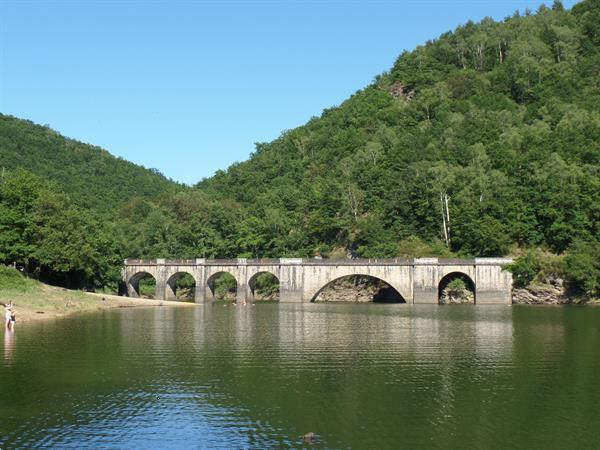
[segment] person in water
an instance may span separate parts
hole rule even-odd
[[[11,328],[14,324],[14,320],[12,319],[16,319],[13,309],[12,301],[7,304],[3,304],[3,305],[5,309],[5,325],[7,329],[11,329]]]
[[[11,303],[11,310],[10,308],[11,313],[10,322],[10,329],[13,330],[14,330],[16,322],[16,313]]]

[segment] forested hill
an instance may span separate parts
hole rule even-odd
[[[52,129],[6,115],[0,114],[0,169],[9,172],[20,168],[48,180],[54,181],[77,205],[102,213],[112,211],[135,197],[154,198],[181,190],[179,185],[153,170],[147,169],[112,155],[103,149],[63,137]]]
[[[259,144],[250,159],[196,185],[211,196],[236,202],[248,209],[235,231],[236,252],[253,256],[328,253],[339,249],[366,257],[452,252],[463,255],[504,255],[520,247],[540,246],[561,253],[577,240],[598,242],[600,235],[600,0],[585,0],[567,12],[559,1],[534,13],[517,13],[498,23],[491,19],[468,23],[399,57],[389,72],[376,77],[373,83],[343,103],[269,143]]]

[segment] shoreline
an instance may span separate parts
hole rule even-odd
[[[0,302],[5,303],[12,301],[15,307],[18,328],[20,323],[28,323],[65,317],[77,313],[98,311],[106,309],[145,307],[159,307],[163,306],[172,307],[189,307],[196,306],[194,302],[172,301],[138,298],[133,298],[108,294],[77,291],[47,285],[43,285],[38,289],[23,291],[10,290],[0,291]]]
[[[17,315],[17,324],[35,322],[66,317],[74,314],[119,308],[154,307],[192,307],[198,305],[193,302],[124,297],[112,294],[95,293],[78,291],[46,285],[40,285],[39,288],[24,291],[14,290],[8,290],[0,291],[0,302],[6,303],[13,301]],[[538,301],[519,301],[519,291],[515,290],[512,303],[506,306],[596,306],[600,306],[600,301],[595,299],[588,301],[576,301],[572,298],[563,298],[558,302],[556,298],[535,299]],[[321,304],[367,303],[365,302],[333,302],[317,302]]]

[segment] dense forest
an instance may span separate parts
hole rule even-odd
[[[0,165],[4,173],[19,169],[24,169],[47,180],[54,181],[59,189],[67,193],[77,205],[101,213],[112,213],[133,197],[142,197],[152,199],[178,191],[182,187],[166,178],[155,169],[150,170],[113,156],[105,150],[64,137],[47,126],[42,126],[6,115],[0,114]]]
[[[521,255],[514,267],[517,283],[527,283],[542,271],[560,272],[589,295],[600,295],[600,0],[585,0],[566,11],[558,0],[550,7],[517,13],[500,22],[487,18],[478,23],[470,22],[400,56],[391,69],[337,107],[330,108],[301,127],[287,131],[271,143],[259,143],[248,161],[234,165],[191,187],[177,185],[158,174],[110,156],[106,151],[66,139],[48,128],[0,115],[0,164],[5,168],[0,185],[0,261],[28,265],[33,273],[59,283],[100,287],[116,283],[122,257],[309,257],[480,256]]]

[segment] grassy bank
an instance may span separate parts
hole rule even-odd
[[[192,303],[143,299],[136,299],[111,295],[81,292],[51,286],[23,277],[21,273],[13,269],[0,266],[0,302],[5,303],[12,301],[15,305],[18,323],[64,316],[69,314],[111,308],[170,305],[174,306],[192,306]]]

